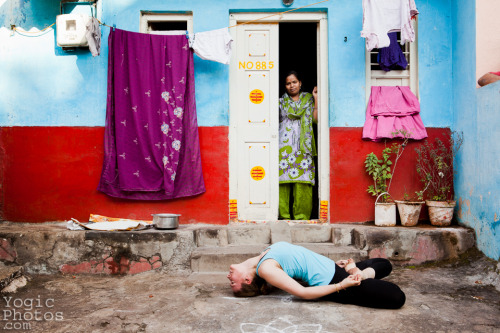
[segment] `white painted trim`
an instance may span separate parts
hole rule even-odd
[[[327,221],[330,221],[330,210],[331,206],[330,199],[330,143],[329,110],[328,59],[328,24],[326,16],[319,20],[318,36],[318,71],[317,75],[318,79],[318,96],[319,100],[318,115],[318,161],[319,201],[328,201],[328,210]]]
[[[319,201],[328,201],[328,211],[327,220],[330,221],[330,169],[329,104],[328,51],[328,27],[327,14],[322,12],[316,13],[307,12],[309,13],[288,13],[277,15],[257,21],[263,23],[296,22],[314,22],[318,23],[318,43],[317,47],[318,61],[318,86],[320,105],[318,111],[318,158]],[[232,170],[237,170],[237,162],[236,157],[238,153],[235,142],[237,126],[236,117],[229,116],[229,199],[235,199],[237,196],[237,180],[238,175]],[[236,28],[232,27],[239,23],[247,22],[270,15],[275,13],[231,13],[229,19],[230,32],[232,36],[236,36]],[[231,110],[236,110],[238,103],[234,90],[234,86],[233,82],[236,82],[236,70],[237,66],[231,66],[229,76],[229,115],[231,115]],[[231,63],[236,62],[235,53],[233,51]],[[234,51],[237,47],[237,40],[235,40],[233,46]]]
[[[148,22],[153,21],[187,21],[187,29],[189,33],[193,33],[193,14],[188,14],[170,13],[166,12],[164,13],[141,13],[140,18],[140,33],[150,33],[148,30]],[[167,32],[162,34],[168,34]]]

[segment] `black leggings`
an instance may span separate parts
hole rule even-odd
[[[392,266],[389,260],[381,258],[374,258],[355,263],[360,270],[370,267],[375,270],[375,279],[370,278],[362,281],[360,285],[347,288],[343,290],[324,296],[324,299],[344,304],[350,304],[374,308],[391,309],[398,309],[404,305],[406,297],[402,290],[396,285],[387,281],[379,280],[391,274]],[[350,274],[336,264],[335,274],[330,284],[335,284],[340,282]]]

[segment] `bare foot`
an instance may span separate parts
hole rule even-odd
[[[348,260],[340,260],[336,262],[337,265],[342,268],[346,268],[344,267],[348,264]]]
[[[375,272],[373,268],[369,267],[362,271],[362,280],[368,279],[369,278],[375,278]]]
[[[348,274],[349,273],[351,275],[355,275],[362,274],[362,271],[357,267],[356,266],[353,259],[352,258],[347,260],[347,264],[344,268]]]

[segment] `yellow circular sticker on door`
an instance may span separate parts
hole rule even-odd
[[[264,168],[260,166],[256,166],[251,169],[251,178],[257,181],[262,180],[265,176],[265,172]]]
[[[264,94],[261,90],[257,89],[255,89],[251,91],[249,97],[251,102],[255,104],[260,104],[264,99]]]

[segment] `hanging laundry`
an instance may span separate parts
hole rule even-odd
[[[402,51],[400,46],[397,41],[397,32],[392,32],[388,34],[390,41],[390,46],[388,47],[379,49],[378,60],[380,66],[382,70],[386,71],[395,70],[404,70],[408,65],[406,58]]]
[[[147,200],[163,200],[196,195],[205,192],[201,163],[195,101],[193,55],[185,35],[167,36],[136,33],[117,29],[111,31],[109,38],[107,111],[104,144],[105,153],[102,173],[98,190],[114,197]]]
[[[371,86],[371,93],[367,108],[365,123],[363,129],[363,139],[377,141],[386,138],[404,137],[401,133],[394,135],[393,133],[403,130],[410,134],[410,138],[416,140],[420,140],[427,137],[427,133],[420,116],[420,105],[418,99],[412,92],[408,86]]]
[[[389,32],[401,31],[401,45],[408,41],[413,42],[415,39],[415,34],[411,20],[412,17],[418,14],[414,0],[363,0],[363,28],[360,35],[366,39],[366,48],[370,51],[374,48],[382,48],[387,47],[391,44],[388,35]]]
[[[189,42],[190,46],[199,57],[206,60],[211,60],[225,64],[229,64],[231,56],[232,44],[233,40],[227,28],[220,29],[192,34],[189,35]]]
[[[86,25],[86,38],[88,43],[89,49],[94,57],[100,55],[101,37],[100,24],[98,20],[94,17],[92,17]]]
[[[416,17],[419,13],[416,6],[415,0],[409,0],[410,12],[411,19],[415,19]]]

